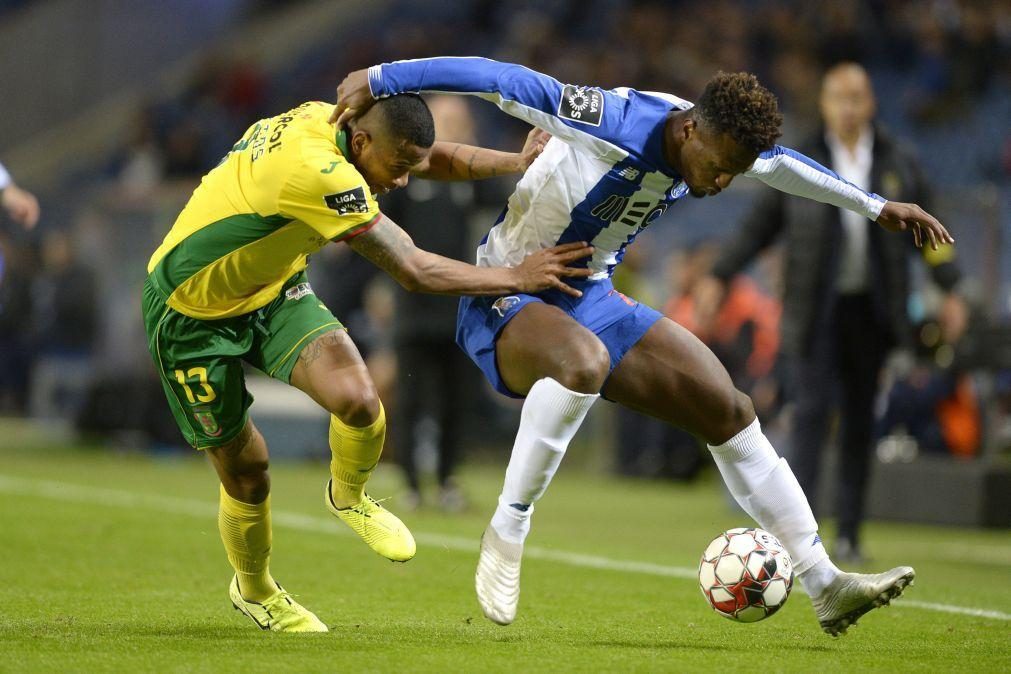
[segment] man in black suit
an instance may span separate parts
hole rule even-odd
[[[883,230],[838,208],[767,190],[715,264],[708,294],[710,305],[717,305],[727,281],[781,234],[785,243],[787,256],[781,350],[788,364],[795,407],[791,465],[811,504],[817,504],[817,476],[834,403],[838,400],[840,415],[840,451],[836,506],[839,528],[835,558],[862,561],[859,535],[872,446],[873,407],[880,372],[889,350],[907,338],[908,260],[912,249],[905,238],[887,236]],[[914,158],[874,121],[875,101],[870,79],[862,66],[845,62],[830,69],[823,78],[820,104],[825,131],[799,150],[835,171],[848,181],[891,200],[915,202],[930,210],[928,187]],[[952,246],[925,252],[935,282],[950,293],[959,275],[951,260]]]

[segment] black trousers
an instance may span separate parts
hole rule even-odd
[[[835,513],[838,519],[839,536],[858,543],[860,526],[864,518],[864,503],[872,452],[875,397],[880,373],[890,342],[887,331],[878,324],[870,295],[839,295],[813,338],[812,347],[806,355],[793,358],[791,364],[793,376],[792,395],[796,407],[791,440],[790,464],[812,507],[817,508],[819,492],[818,478],[833,411],[839,407],[839,461],[835,479]]]
[[[395,427],[398,460],[412,489],[419,489],[419,477],[415,451],[424,432],[423,423],[426,418],[433,420],[436,426],[435,434],[438,450],[437,477],[440,485],[445,485],[454,473],[459,457],[463,416],[468,408],[465,399],[471,364],[465,354],[450,339],[420,338],[415,340],[397,343],[395,347],[398,362],[397,397],[397,417],[391,425]]]

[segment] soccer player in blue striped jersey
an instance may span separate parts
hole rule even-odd
[[[503,213],[477,249],[477,265],[514,266],[529,252],[571,241],[589,241],[596,251],[585,263],[593,274],[579,285],[584,294],[578,300],[553,291],[461,300],[456,339],[501,394],[526,399],[497,509],[483,536],[476,578],[477,597],[487,618],[508,625],[517,615],[521,555],[536,500],[542,496],[585,415],[600,395],[704,437],[732,494],[749,515],[784,543],[826,633],[840,635],[864,613],[898,596],[915,576],[912,567],[900,567],[878,575],[846,574],[833,565],[822,543],[811,508],[786,461],[780,458],[762,432],[750,398],[736,388],[713,353],[684,328],[613,289],[610,278],[635,236],[683,196],[716,196],[739,175],[755,178],[774,188],[857,212],[891,231],[911,230],[917,244],[946,245],[954,242],[942,224],[914,204],[890,202],[866,192],[803,155],[776,144],[782,119],[774,96],[749,73],[717,74],[694,104],[672,95],[621,88],[610,90],[565,84],[524,67],[480,58],[433,58],[383,64],[350,74],[338,88],[333,120],[350,124],[377,99],[406,92],[443,92],[476,95],[554,136],[520,180]]]

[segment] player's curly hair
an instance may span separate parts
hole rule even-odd
[[[734,141],[756,154],[771,149],[781,134],[779,127],[782,123],[782,116],[779,110],[776,96],[760,84],[755,76],[749,73],[728,73],[720,71],[708,82],[694,109],[702,122],[718,133],[728,133]]]
[[[427,105],[423,99],[416,94],[399,94],[377,101],[376,106],[380,108],[383,114],[385,127],[395,138],[405,140],[414,145],[427,149],[433,145],[435,138],[435,131],[433,118]]]

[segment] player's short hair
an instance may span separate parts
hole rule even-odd
[[[399,140],[404,140],[419,147],[428,148],[433,145],[435,138],[434,120],[430,111],[424,100],[416,94],[400,94],[378,100],[376,105],[382,113],[385,128],[393,137]]]
[[[781,134],[779,127],[782,123],[782,116],[778,109],[777,97],[760,84],[755,76],[749,73],[728,73],[720,71],[708,82],[695,107],[696,113],[703,123],[718,133],[728,133],[734,141],[756,154],[771,149]]]

